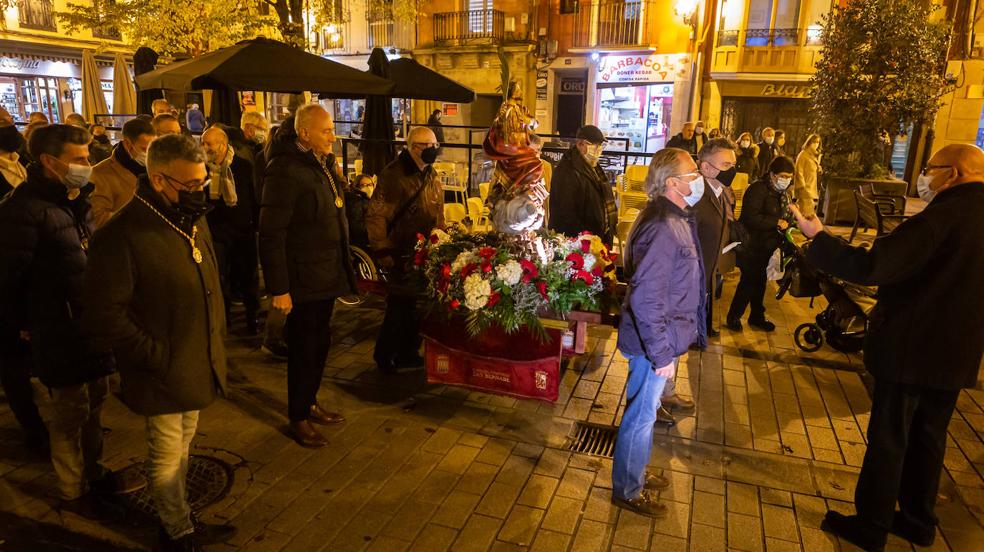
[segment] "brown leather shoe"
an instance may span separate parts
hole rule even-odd
[[[612,497],[612,503],[619,507],[631,510],[642,515],[655,518],[663,518],[667,516],[668,512],[667,506],[656,501],[648,492],[644,490],[639,497],[630,499],[626,498]]]
[[[315,403],[310,410],[309,421],[323,425],[332,425],[344,422],[345,418],[340,414],[326,411]]]
[[[660,400],[662,406],[663,406],[670,410],[683,409],[689,409],[694,408],[695,404],[692,400],[681,397],[675,393],[674,395],[662,397]]]
[[[661,405],[658,410],[657,415],[656,424],[661,424],[666,425],[672,427],[677,422],[673,416],[665,406]]]
[[[290,422],[290,434],[299,445],[308,448],[319,448],[329,444],[326,438],[322,435],[311,425],[309,421]]]
[[[658,491],[663,490],[669,487],[670,483],[669,479],[663,476],[650,473],[647,470],[646,475],[646,480],[644,488],[648,490]]]

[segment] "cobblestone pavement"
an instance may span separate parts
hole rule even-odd
[[[697,408],[671,429],[658,429],[651,466],[670,478],[672,486],[659,497],[670,507],[670,517],[656,522],[610,505],[610,459],[566,451],[573,422],[619,423],[628,363],[615,351],[615,331],[606,327],[591,327],[587,354],[567,360],[557,404],[515,399],[450,387],[426,385],[421,370],[382,379],[376,372],[370,356],[381,317],[378,300],[359,308],[341,307],[335,311],[335,340],[320,397],[325,406],[345,412],[349,422],[326,432],[332,444],[316,451],[300,448],[285,435],[285,364],[259,352],[257,339],[233,336],[229,339],[231,395],[203,411],[193,453],[220,456],[235,466],[235,482],[226,496],[203,511],[205,521],[228,521],[240,528],[235,540],[209,550],[290,551],[514,550],[809,551],[857,550],[817,529],[827,508],[848,512],[863,453],[870,400],[858,374],[859,358],[826,348],[812,355],[796,351],[790,330],[815,315],[821,305],[789,298],[767,304],[777,332],[723,332],[705,353],[692,352],[680,368],[678,391],[697,400]],[[57,511],[49,493],[55,480],[47,463],[31,459],[22,450],[14,419],[4,404],[0,410],[0,550],[38,550],[39,534],[56,543],[41,548],[73,550],[145,549],[153,543],[155,528],[124,525],[103,527]],[[984,391],[962,392],[952,423],[939,511],[942,529],[933,550],[974,551],[984,550],[984,480]],[[106,463],[115,470],[138,462],[145,453],[141,420],[112,398],[105,409]],[[727,280],[724,299],[717,302],[718,316],[726,309],[736,280]],[[909,550],[913,547],[893,537],[888,550]]]

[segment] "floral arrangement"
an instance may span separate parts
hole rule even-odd
[[[433,305],[446,314],[464,316],[470,334],[475,336],[494,323],[511,333],[524,326],[542,336],[546,335],[538,315],[547,310],[563,315],[578,307],[584,309],[597,308],[597,298],[602,291],[615,283],[615,256],[609,252],[599,237],[586,233],[573,238],[543,230],[531,239],[519,239],[499,233],[466,233],[452,228],[449,233],[436,228],[428,237],[418,233],[414,265],[426,281],[426,294],[434,300]]]

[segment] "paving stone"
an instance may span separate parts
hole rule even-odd
[[[526,442],[520,442],[515,447],[512,452],[516,455],[530,459],[536,460],[543,454],[545,447],[537,444]]]
[[[567,550],[568,544],[571,540],[571,536],[566,534],[542,530],[536,533],[535,539],[531,548],[531,552],[554,552]]]
[[[367,552],[402,552],[409,549],[412,543],[386,536],[378,536],[373,538]]]
[[[482,448],[489,442],[490,438],[486,436],[470,433],[464,433],[458,440],[457,444],[472,447]]]
[[[793,505],[792,496],[790,492],[776,489],[764,488],[760,489],[762,504],[770,504],[788,507],[792,507]]]
[[[773,538],[766,538],[766,552],[801,552],[802,550],[800,544]]]
[[[501,466],[509,456],[516,443],[513,441],[493,438],[486,443],[482,450],[476,458],[475,461],[497,466]]]
[[[653,520],[649,517],[640,515],[628,510],[622,509],[619,514],[619,518],[616,526],[616,530],[614,535],[613,544],[623,546],[634,549],[643,550],[648,548],[652,531]]]
[[[686,539],[689,535],[690,521],[690,505],[687,503],[673,502],[665,502],[668,508],[668,515],[664,518],[654,520],[653,529],[655,533],[663,534],[682,538]]]
[[[476,509],[476,513],[504,519],[512,508],[518,497],[521,490],[521,486],[498,482],[494,482],[480,502]]]
[[[502,522],[500,519],[474,514],[469,519],[465,526],[459,533],[457,538],[451,548],[451,550],[464,552],[479,551],[483,552],[489,549]]]
[[[595,477],[595,472],[581,469],[568,468],[565,472],[563,477],[556,492],[557,496],[561,496],[583,500],[587,498],[592,484]]]
[[[410,500],[405,503],[383,529],[381,534],[408,541],[414,541],[421,530],[439,506],[435,504]]]
[[[457,490],[479,495],[483,495],[491,484],[499,470],[499,466],[477,462],[472,463],[459,480],[455,488]]]
[[[600,390],[601,383],[582,379],[575,388],[573,394],[574,397],[586,399],[594,399]]]
[[[435,504],[440,504],[451,491],[461,476],[453,473],[441,471],[433,471],[424,480],[413,495],[415,500]]]
[[[812,451],[815,459],[819,461],[838,464],[844,464],[844,459],[839,450],[830,450],[818,448],[813,448]]]
[[[536,473],[560,479],[562,476],[571,457],[571,452],[550,448],[546,448],[535,465],[534,472]]]
[[[699,476],[695,476],[694,480],[695,490],[721,495],[725,495],[725,480],[721,479]]]
[[[481,451],[479,448],[457,444],[453,446],[436,468],[438,470],[446,471],[458,474],[464,474],[468,467]]]
[[[745,515],[732,512],[728,514],[728,547],[732,549],[740,550],[748,552],[761,552],[763,547],[762,520],[756,516]]]
[[[725,550],[725,530],[722,528],[698,524],[694,524],[691,528],[690,543],[690,548],[691,552],[719,552]]]
[[[498,539],[502,541],[523,545],[528,545],[532,544],[537,528],[545,512],[545,510],[518,505],[513,508],[498,535]]]
[[[478,504],[482,497],[475,495],[458,491],[453,491],[444,501],[429,522],[457,529],[462,528]]]
[[[757,486],[728,481],[727,486],[727,508],[729,512],[737,513],[759,517],[760,515],[758,490]]]
[[[442,427],[437,429],[433,435],[421,446],[422,450],[442,454],[446,454],[454,445],[461,436],[463,432],[447,428]]]
[[[762,508],[764,530],[767,537],[772,537],[794,542],[799,542],[798,534],[795,515],[793,509],[763,503]]]
[[[724,496],[700,491],[694,491],[693,513],[692,522],[717,527],[724,528],[725,524],[725,500]]]
[[[538,474],[533,474],[527,482],[517,502],[519,504],[544,509],[548,506],[556,488],[559,482],[559,479]]]
[[[583,501],[558,496],[554,498],[549,507],[542,524],[542,528],[549,530],[567,534],[572,534],[581,516],[584,505]]]
[[[495,480],[497,482],[520,486],[524,485],[532,472],[535,464],[535,460],[525,457],[515,455],[511,455],[503,465]]]
[[[595,521],[583,520],[578,528],[571,550],[574,552],[596,552],[608,549],[615,526]]]
[[[620,509],[611,502],[612,495],[610,490],[593,487],[583,513],[584,518],[590,520],[613,524],[616,523],[618,515]]]

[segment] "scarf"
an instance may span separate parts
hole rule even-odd
[[[138,177],[146,174],[146,167],[136,162],[128,152],[121,141],[114,147],[112,156],[116,161],[135,176]]]
[[[227,146],[225,157],[219,164],[213,163],[211,159],[208,160],[207,165],[211,181],[209,188],[209,198],[212,200],[218,200],[221,198],[227,206],[232,207],[237,205],[238,199],[235,183],[231,167],[234,155],[232,149]]]
[[[0,173],[7,181],[10,186],[16,188],[27,179],[27,169],[20,163],[18,154],[15,152],[8,153],[0,154]]]

